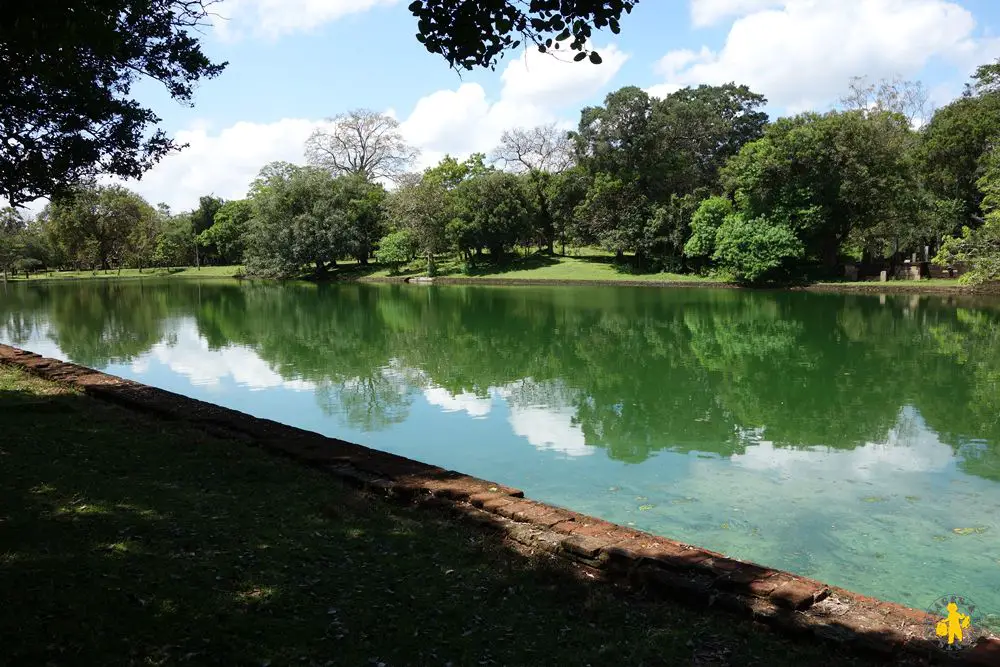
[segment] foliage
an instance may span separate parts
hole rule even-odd
[[[0,272],[5,281],[7,274],[22,257],[24,249],[24,234],[26,227],[26,223],[20,212],[16,209],[9,207],[0,209]]]
[[[132,86],[140,76],[162,83],[172,99],[189,104],[196,83],[219,75],[226,64],[214,64],[203,53],[196,36],[198,27],[208,23],[208,2],[180,0],[106,0],[101,2],[19,3],[7,7],[0,28],[0,51],[4,65],[0,70],[0,124],[5,138],[0,144],[0,196],[17,206],[40,197],[65,194],[83,180],[100,172],[135,179],[178,146],[162,131],[149,131],[160,119],[131,96]]]
[[[390,116],[366,109],[356,109],[328,119],[327,126],[316,129],[306,141],[305,154],[310,165],[325,169],[335,176],[354,175],[370,181],[381,179],[397,180],[405,174],[420,152],[409,145],[400,134],[398,121]]]
[[[619,31],[619,21],[624,13],[630,13],[639,0],[615,0],[609,3],[602,0],[579,0],[569,3],[558,0],[532,0],[529,4],[511,0],[459,2],[452,0],[416,0],[409,5],[409,10],[418,20],[418,39],[429,52],[442,55],[454,69],[472,69],[476,67],[494,67],[504,51],[516,48],[522,44],[533,44],[541,53],[567,46],[570,51],[577,51],[574,60],[579,61],[589,57],[591,63],[598,64],[602,61],[599,54],[587,48],[593,29],[609,28],[616,35]]]
[[[196,265],[219,263],[218,249],[208,236],[203,236],[214,224],[216,214],[224,204],[224,199],[211,195],[206,195],[199,198],[198,206],[190,212],[192,231],[195,238]]]
[[[963,277],[965,281],[974,284],[1000,280],[1000,147],[996,147],[984,159],[985,174],[977,182],[983,197],[982,204],[985,214],[984,224],[974,228],[967,225],[963,227],[960,235],[947,238],[934,262],[946,265],[960,263],[966,264],[968,271]]]
[[[419,248],[410,230],[403,229],[386,235],[380,239],[375,255],[375,259],[379,263],[390,267],[390,273],[396,273],[401,265],[410,261],[415,257]]]
[[[217,249],[218,256],[221,264],[227,265],[237,264],[243,262],[244,246],[243,238],[252,216],[252,203],[246,199],[226,201],[214,214],[213,224],[198,235],[198,243],[203,246],[212,246]]]
[[[684,255],[691,258],[708,258],[714,254],[717,232],[727,217],[734,213],[733,204],[727,197],[714,196],[705,199],[700,203],[691,220],[691,234],[684,247]]]
[[[532,172],[542,172],[556,174],[563,172],[572,167],[574,162],[574,154],[573,143],[569,134],[553,123],[529,128],[515,128],[504,131],[501,137],[500,144],[493,153],[492,160],[507,170],[517,173]]]
[[[791,260],[800,258],[804,249],[802,243],[795,233],[785,225],[773,222],[765,218],[747,219],[739,212],[726,217],[717,233],[713,258],[721,268],[739,282],[757,283],[773,277]]]
[[[649,203],[636,182],[625,180],[604,172],[596,174],[583,202],[576,208],[576,214],[581,226],[581,235],[585,241],[593,240],[603,248],[621,257],[627,251],[642,252],[645,228],[649,215]]]
[[[173,216],[160,216],[160,233],[157,239],[154,255],[154,262],[157,266],[166,267],[191,266],[195,264],[197,247],[190,213]]]
[[[131,256],[134,260],[148,261],[154,244],[151,228],[155,223],[156,211],[138,195],[120,186],[88,186],[78,187],[53,201],[46,216],[52,238],[66,260],[77,267],[108,269],[125,265]]]
[[[338,190],[335,178],[325,170],[313,167],[301,167],[281,162],[276,162],[265,166],[251,188],[253,216],[245,238],[245,264],[249,273],[269,277],[285,278],[298,275],[306,265],[314,268],[317,274],[324,274],[330,264],[346,252],[347,241],[344,220],[345,213],[337,201]]]
[[[450,228],[458,249],[466,254],[486,248],[494,259],[499,258],[528,237],[533,211],[532,202],[524,185],[518,176],[505,172],[493,171],[464,181],[457,186],[454,195],[457,203],[456,218],[452,220],[461,231],[456,234],[454,225]]]
[[[922,132],[919,156],[927,186],[937,199],[963,202],[963,217],[961,224],[982,222],[982,194],[976,184],[984,173],[983,157],[1000,137],[1000,91],[996,84],[996,71],[1000,69],[1000,64],[980,66],[961,97],[938,110]]]

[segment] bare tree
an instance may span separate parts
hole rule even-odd
[[[367,109],[355,109],[328,119],[328,126],[315,130],[305,143],[305,154],[309,164],[326,169],[334,175],[357,174],[368,180],[388,179],[394,182],[405,174],[420,152],[408,144],[399,132],[399,123],[392,117]]]
[[[574,165],[573,146],[566,131],[559,129],[554,123],[528,129],[522,128],[507,130],[502,134],[500,146],[493,151],[492,162],[501,164],[505,169],[516,172],[538,170],[553,173],[561,173]]]
[[[890,112],[899,113],[906,117],[911,125],[919,124],[929,119],[933,110],[929,103],[928,94],[921,81],[904,80],[898,76],[888,79],[882,79],[873,83],[867,77],[857,76],[852,77],[848,94],[841,99],[841,104],[847,109],[868,112]]]

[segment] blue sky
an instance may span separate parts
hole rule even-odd
[[[643,0],[622,23],[621,35],[597,34],[593,43],[606,59],[603,65],[563,62],[525,50],[509,53],[494,71],[454,72],[441,57],[428,54],[414,38],[416,25],[403,0],[223,0],[214,10],[227,18],[206,29],[202,43],[210,57],[231,63],[220,77],[199,86],[193,109],[177,105],[153,84],[141,84],[136,93],[162,116],[164,129],[191,146],[180,154],[169,157],[133,187],[153,202],[165,201],[178,210],[193,206],[201,193],[240,198],[261,166],[277,158],[302,163],[302,143],[324,119],[352,108],[365,107],[394,114],[405,136],[422,151],[421,166],[432,164],[446,153],[460,156],[492,149],[504,128],[552,122],[573,126],[583,105],[599,103],[607,93],[625,85],[637,85],[661,96],[681,86],[734,81],[745,83],[768,97],[771,115],[832,108],[855,74],[877,78],[895,75],[923,81],[938,106],[955,96],[976,65],[1000,58],[1000,3],[995,0]]]

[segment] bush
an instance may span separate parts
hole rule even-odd
[[[717,232],[713,257],[721,269],[730,272],[739,283],[758,283],[773,277],[785,264],[787,260],[801,258],[804,253],[803,244],[788,227],[770,221],[763,217],[749,220],[737,213],[726,217]]]
[[[385,235],[379,242],[379,246],[374,255],[376,261],[389,267],[391,274],[396,274],[401,265],[412,260],[415,256],[418,249],[416,241],[411,233],[407,230],[402,230]]]
[[[729,199],[719,196],[713,196],[702,201],[692,216],[690,225],[691,235],[684,247],[684,255],[690,258],[708,258],[712,256],[715,250],[717,232],[727,217],[733,214],[733,206]]]

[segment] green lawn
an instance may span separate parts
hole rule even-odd
[[[703,282],[717,282],[702,276],[671,273],[642,273],[629,271],[615,264],[612,256],[585,251],[577,256],[566,256],[538,254],[510,259],[499,265],[484,262],[473,264],[469,272],[463,271],[463,262],[454,258],[440,259],[437,264],[437,276],[473,279],[580,281]],[[346,263],[342,268],[343,273],[356,273],[365,277],[383,278],[390,275],[389,270],[381,266],[367,269]],[[417,260],[401,268],[399,276],[426,276],[426,260]]]
[[[232,277],[243,272],[241,266],[205,266],[200,268],[190,267],[148,268],[141,271],[136,269],[85,271],[63,271],[41,272],[30,275],[29,281],[50,280],[66,280],[126,278],[132,279],[139,278],[161,278],[168,277],[191,278]],[[24,281],[24,275],[14,277],[14,280]]]
[[[516,553],[494,535],[427,509],[397,506],[346,487],[328,476],[240,443],[222,441],[175,423],[146,418],[0,365],[0,415],[5,431],[0,443],[0,566],[2,661],[5,665],[470,665],[830,665],[830,646],[787,640],[758,625],[722,612],[648,601],[577,576],[555,564]],[[837,664],[875,664],[837,651]]]

